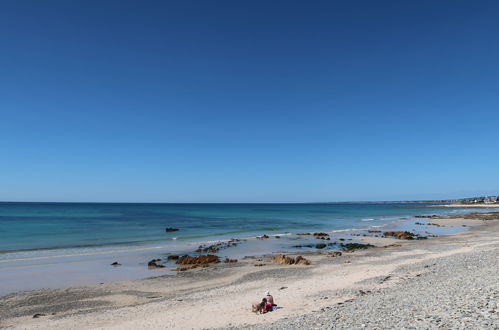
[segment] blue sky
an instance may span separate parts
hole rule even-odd
[[[284,202],[450,198],[499,193],[499,3],[493,1],[44,1],[4,1],[0,5],[0,200],[20,201],[227,202]]]

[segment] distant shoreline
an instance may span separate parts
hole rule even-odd
[[[425,206],[428,207],[440,207],[459,208],[499,208],[499,204],[478,204],[474,205],[466,204],[444,204],[446,205],[441,205]]]

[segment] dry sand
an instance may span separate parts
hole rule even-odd
[[[409,241],[375,237],[361,237],[364,241],[380,245],[401,244],[392,247],[343,252],[342,256],[332,257],[327,250],[301,254],[312,261],[312,266],[277,265],[270,262],[270,256],[247,258],[234,264],[222,264],[180,273],[176,276],[169,276],[67,289],[41,290],[13,294],[0,298],[0,327],[19,329],[161,329],[172,328],[185,329],[237,327],[246,325],[260,325],[336,306],[340,303],[356,298],[354,292],[378,290],[396,285],[400,279],[408,280],[428,271],[422,265],[438,258],[484,249],[496,242],[499,231],[498,222],[463,218],[456,219],[444,218],[420,219],[445,226],[473,226],[468,231],[427,240]],[[260,316],[250,312],[251,303],[261,299],[265,290],[270,290],[281,309]],[[397,275],[397,270],[403,265],[415,265],[417,271]],[[391,281],[371,281],[389,276]],[[258,268],[254,264],[266,264]],[[33,318],[38,313],[43,315]]]

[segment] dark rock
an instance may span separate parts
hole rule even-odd
[[[167,260],[178,260],[180,257],[181,256],[175,255],[171,255],[167,257]]]
[[[204,252],[215,253],[219,251],[220,249],[235,246],[237,246],[241,240],[233,238],[226,242],[220,242],[207,246],[200,245],[195,251],[196,252]]]
[[[177,228],[167,227],[166,229],[165,227],[165,232],[175,232],[180,230]]]
[[[114,262],[110,265],[115,266],[121,266],[121,264],[117,262]]]
[[[275,236],[276,239],[280,239],[282,237],[278,236]]]
[[[322,249],[326,247],[327,245],[323,243],[319,243],[318,245],[317,243],[315,247],[318,249]]]
[[[332,251],[331,253],[330,251],[328,255],[331,257],[338,257],[342,255],[342,252],[338,251]]]
[[[38,313],[37,313],[33,315],[33,318],[38,318],[42,316],[46,316],[46,314]]]
[[[261,240],[266,239],[270,238],[269,237],[269,236],[265,234],[261,236],[257,236],[256,238]]]
[[[365,249],[370,248],[375,246],[370,244],[354,243],[348,243],[346,244],[341,244],[343,250],[346,251],[352,251],[360,249]]]
[[[226,258],[224,261],[224,263],[235,263],[239,261],[236,259],[232,259]]]
[[[148,262],[148,268],[163,268],[166,266],[159,264],[156,263],[159,261],[161,261],[161,259],[154,259]]]
[[[378,230],[368,230],[369,233],[379,233],[382,231]]]

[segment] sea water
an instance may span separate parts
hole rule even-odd
[[[322,231],[351,232],[393,225],[402,220],[412,218],[416,215],[433,214],[466,213],[470,210],[462,209],[423,207],[419,204],[249,204],[137,204],[115,203],[0,203],[0,284],[0,294],[21,290],[95,283],[102,281],[131,279],[169,273],[168,269],[149,271],[146,266],[148,260],[166,255],[191,252],[199,245],[232,238],[249,239],[257,235],[285,235],[290,233]],[[252,240],[246,241],[235,250],[241,255],[252,255],[292,249],[293,237],[288,239],[256,242]],[[115,259],[124,266],[116,269],[108,266]],[[180,229],[173,232],[165,232],[167,227]]]

